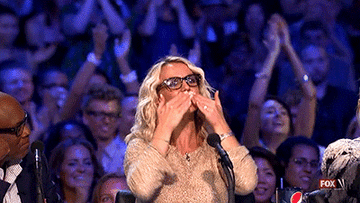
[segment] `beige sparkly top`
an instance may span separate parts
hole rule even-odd
[[[226,181],[221,165],[218,161],[219,157],[215,149],[210,146],[205,142],[195,151],[183,156],[174,146],[170,146],[167,156],[165,157],[158,152],[151,144],[141,139],[137,138],[129,141],[125,157],[124,164],[125,173],[129,187],[137,198],[137,202],[179,202],[195,203],[204,202],[209,203],[214,202],[219,203],[228,201]],[[244,146],[239,146],[228,151],[229,156],[234,166],[236,193],[243,195],[247,194],[253,191],[257,183],[256,165]]]

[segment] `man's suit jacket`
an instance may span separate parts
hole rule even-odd
[[[37,201],[36,183],[35,168],[35,160],[33,152],[29,152],[22,160],[20,164],[23,169],[15,181],[16,185],[18,189],[18,193],[20,197],[22,203],[36,203]],[[59,194],[56,193],[55,185],[51,178],[51,174],[48,167],[45,156],[43,154],[42,159],[42,179],[44,194],[47,203],[56,203],[61,202]],[[10,184],[0,179],[0,202],[2,203],[6,192],[10,185]]]

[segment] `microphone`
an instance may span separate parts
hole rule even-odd
[[[41,159],[41,155],[44,149],[44,143],[38,140],[34,142],[31,145],[31,150],[35,155],[35,168],[37,173],[40,173],[41,171],[42,166]]]
[[[41,174],[42,168],[42,162],[41,158],[43,150],[44,150],[44,146],[43,142],[40,141],[36,141],[31,144],[31,150],[35,155],[35,173],[36,179],[37,185],[36,183],[37,199],[37,203],[42,203],[46,202],[46,201],[44,197],[42,181],[42,172]]]
[[[222,161],[224,162],[226,166],[231,167],[229,168],[233,169],[233,165],[227,153],[223,148],[220,143],[221,141],[219,135],[215,133],[211,133],[213,134],[209,134],[207,138],[207,143],[211,146],[215,148],[218,152],[220,156]]]
[[[319,195],[322,196],[320,195],[325,195],[326,193],[326,191],[324,190],[317,190],[307,193],[305,193],[304,196],[311,197]]]
[[[317,190],[310,192],[304,193],[303,197],[302,202],[307,203],[314,202],[316,198],[316,196],[322,196],[326,195],[326,191],[324,190],[319,189],[321,190]]]
[[[115,203],[130,203],[135,202],[135,196],[130,192],[132,191],[124,190],[119,190],[116,195],[115,199]]]

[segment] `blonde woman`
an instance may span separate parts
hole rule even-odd
[[[234,165],[236,192],[244,195],[252,192],[257,183],[256,166],[247,149],[239,144],[225,120],[217,91],[213,100],[210,95],[211,88],[204,77],[204,71],[182,57],[169,56],[161,60],[152,67],[141,85],[135,123],[126,139],[128,146],[125,157],[124,165],[128,186],[139,201],[166,202],[227,202],[228,197],[226,184],[221,167],[218,161],[218,156],[214,148],[210,147],[205,140],[209,132],[215,132],[221,136],[221,144],[228,154]]]

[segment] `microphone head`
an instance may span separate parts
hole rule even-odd
[[[41,152],[43,152],[44,148],[44,145],[42,141],[36,140],[38,141],[33,142],[31,145],[31,150],[34,154],[35,152],[36,148],[37,149]]]
[[[216,145],[220,143],[221,140],[220,139],[219,135],[215,133],[210,133],[212,134],[209,134],[207,138],[207,142],[210,146],[215,147],[216,147]]]
[[[125,190],[121,190],[117,192],[115,199],[115,203],[133,203],[133,202],[135,203],[135,196],[130,192],[132,191]]]

